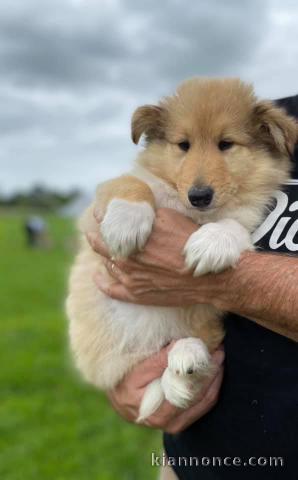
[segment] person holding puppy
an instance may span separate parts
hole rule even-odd
[[[115,281],[109,285],[99,274],[95,280],[99,288],[112,298],[143,305],[184,306],[195,304],[210,304],[228,313],[225,319],[226,335],[223,346],[213,354],[213,361],[216,366],[213,376],[208,378],[195,403],[186,410],[181,410],[166,402],[145,422],[147,426],[163,430],[166,456],[172,460],[170,468],[165,468],[162,478],[201,479],[251,478],[264,480],[285,478],[289,480],[297,478],[298,398],[298,261],[296,257],[298,250],[298,151],[296,146],[293,162],[292,180],[276,197],[276,203],[261,226],[255,231],[255,242],[260,248],[253,252],[245,252],[236,268],[217,274],[210,274],[197,278],[183,272],[184,259],[181,253],[188,238],[198,228],[191,220],[172,210],[162,209],[158,210],[153,232],[143,252],[126,261],[112,262],[100,236],[92,239],[92,248],[106,258],[105,264]],[[167,364],[167,353],[171,345],[137,366],[109,395],[113,407],[126,420],[134,422],[137,418],[142,392],[151,381],[161,376]],[[206,465],[177,462],[182,457],[230,459],[229,463]],[[298,96],[277,101],[293,116],[298,117]],[[277,465],[272,464],[272,458],[282,458]],[[236,465],[231,461],[240,458]]]

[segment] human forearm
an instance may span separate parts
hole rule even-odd
[[[175,306],[185,306],[198,303],[213,304],[222,310],[229,311],[242,315],[274,331],[298,341],[298,259],[289,256],[266,253],[250,252],[244,253],[235,269],[231,269],[219,274],[209,274],[194,278],[191,272],[186,273],[184,265],[185,259],[181,252],[188,238],[198,227],[185,217],[172,210],[160,209],[157,213],[153,232],[144,250],[131,260],[120,262],[116,266],[106,258],[106,266],[114,279],[112,283],[98,277],[98,287],[108,295],[119,300],[146,305]],[[93,249],[105,257],[110,256],[100,237],[89,238]]]
[[[255,252],[246,252],[242,257],[236,269],[227,271],[217,276],[218,289],[214,288],[214,304],[219,308],[225,311],[229,311],[247,317],[260,324],[276,332],[298,341],[298,262],[296,258],[273,254],[266,254]],[[224,288],[220,288],[219,283],[224,283]]]

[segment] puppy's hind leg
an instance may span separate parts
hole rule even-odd
[[[210,356],[207,348],[203,341],[197,338],[190,337],[178,340],[169,353],[168,358],[168,366],[162,377],[162,385],[165,397],[170,403],[180,408],[187,408],[201,388],[203,378],[211,374],[213,370]]]
[[[141,403],[139,415],[137,422],[140,422],[152,415],[159,407],[165,399],[178,408],[187,408],[200,389],[202,382],[202,378],[212,373],[213,368],[208,350],[203,341],[197,338],[190,337],[178,340],[168,354],[168,366],[165,370],[161,378],[157,378],[147,386]]]
[[[161,378],[157,378],[148,385],[146,389],[140,406],[139,415],[137,421],[139,423],[152,415],[159,407],[165,399],[165,395],[163,390]]]

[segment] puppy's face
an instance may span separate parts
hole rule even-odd
[[[132,119],[132,140],[137,143],[141,135],[145,134],[147,147],[141,158],[141,162],[155,174],[164,179],[179,192],[180,199],[186,207],[204,212],[209,212],[225,207],[243,206],[254,198],[254,203],[266,195],[270,195],[275,188],[287,178],[289,167],[289,157],[294,148],[298,133],[297,124],[281,110],[269,102],[258,102],[251,87],[236,79],[213,80],[193,79],[184,83],[179,87],[175,96],[165,98],[158,106],[146,106],[138,108]]]

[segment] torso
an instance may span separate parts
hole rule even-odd
[[[226,331],[225,346],[226,354],[225,377],[219,402],[214,409],[184,432],[176,436],[165,435],[165,445],[168,456],[225,457],[241,457],[244,462],[250,457],[284,457],[284,467],[227,467],[175,468],[179,478],[191,480],[197,478],[204,480],[241,479],[268,480],[284,478],[291,480],[297,480],[298,396],[298,348],[297,343],[274,333],[242,317],[230,313],[225,320]],[[293,255],[298,255],[298,149],[296,147],[292,181],[276,195],[276,202],[271,212],[254,234],[255,239],[262,250]],[[298,116],[298,96],[285,102],[290,114]]]

